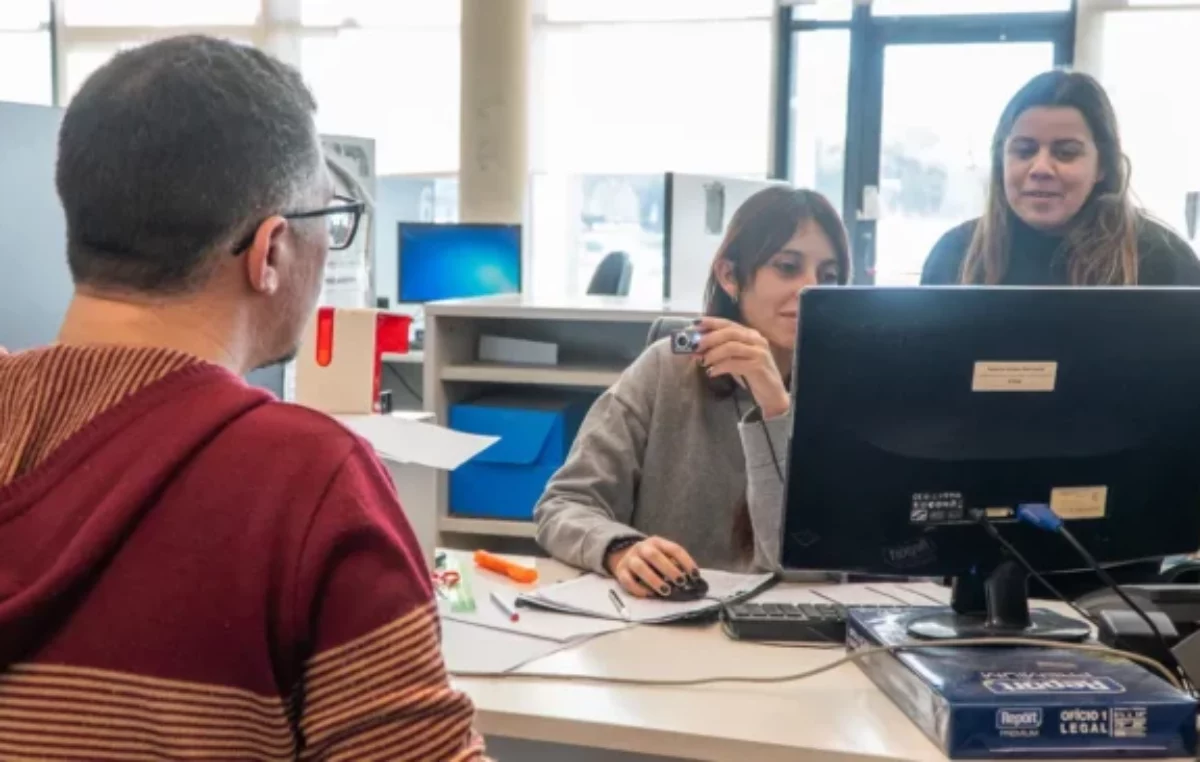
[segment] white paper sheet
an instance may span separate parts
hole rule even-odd
[[[762,588],[773,579],[773,575],[744,575],[712,570],[700,570],[710,587],[706,599],[686,602],[674,602],[661,599],[639,599],[622,592],[619,585],[615,580],[595,575],[585,575],[573,580],[544,588],[521,596],[526,603],[564,612],[594,617],[619,620],[624,619],[611,600],[610,591],[617,592],[628,611],[627,621],[639,623],[662,623],[684,619],[714,611],[724,602],[739,598]]]
[[[446,661],[447,669],[451,672],[467,671],[497,674],[507,672],[573,645],[573,643],[564,643],[507,632],[456,621],[444,621],[442,629],[442,646]]]
[[[338,415],[338,420],[370,443],[381,458],[399,463],[410,463],[448,471],[452,471],[496,442],[499,438],[463,433],[433,424],[410,420],[402,415]]]
[[[586,639],[594,636],[618,631],[633,625],[629,622],[601,619],[517,606],[516,601],[520,594],[516,590],[495,591],[510,608],[518,612],[518,622],[513,622],[491,601],[489,592],[477,597],[475,612],[451,612],[448,605],[442,604],[442,620],[456,621],[560,643],[567,643]]]

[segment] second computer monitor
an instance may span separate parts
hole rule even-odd
[[[877,289],[849,288],[812,289],[802,293],[793,387],[793,421],[782,553],[784,567],[907,576],[954,576],[987,597],[989,610],[1005,595],[1024,595],[1024,579],[1019,569],[1007,585],[993,573],[1008,561],[1004,548],[978,522],[984,517],[1041,572],[1078,570],[1088,566],[1063,538],[1015,521],[1022,506],[1046,506],[1067,519],[1070,529],[1101,563],[1126,562],[1194,551],[1200,542],[1200,345],[1192,326],[1200,326],[1200,290],[1111,288],[1063,289],[947,288]]]
[[[452,223],[400,223],[398,233],[398,294],[400,303],[423,303],[440,300],[520,293],[522,273],[521,229],[520,225]]]

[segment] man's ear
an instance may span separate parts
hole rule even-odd
[[[269,218],[260,224],[255,232],[252,244],[247,250],[245,258],[248,282],[252,290],[265,295],[274,294],[279,288],[281,281],[279,270],[285,242],[284,233],[288,230],[289,222],[281,216],[276,215]]]
[[[721,258],[714,263],[714,273],[720,286],[733,302],[737,301],[739,290],[739,285],[736,279],[733,263],[727,259]]]

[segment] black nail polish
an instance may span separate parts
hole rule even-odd
[[[699,579],[701,578],[701,574],[699,569],[696,569],[691,572],[691,575],[692,579]]]
[[[668,596],[670,593],[670,588],[666,585],[664,585],[659,589],[659,593],[663,596]]]
[[[674,583],[676,586],[681,588],[685,586],[687,582],[687,578],[684,576],[680,576],[674,579]]]

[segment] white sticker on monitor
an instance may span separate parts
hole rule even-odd
[[[933,525],[958,522],[964,520],[964,499],[961,492],[946,492],[932,492],[914,493],[912,497],[910,515],[910,523],[922,525]]]
[[[1052,489],[1050,497],[1050,508],[1056,515],[1065,520],[1080,520],[1105,518],[1107,505],[1107,486],[1086,486],[1084,487],[1068,487]]]
[[[1057,362],[1020,362],[980,361],[975,363],[972,384],[972,392],[1053,392],[1056,384]]]

